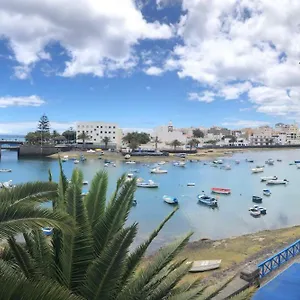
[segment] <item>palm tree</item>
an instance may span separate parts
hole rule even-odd
[[[87,133],[83,131],[83,132],[78,135],[77,138],[77,139],[82,140],[83,144],[84,149],[85,147],[85,142],[90,139],[90,137]]]
[[[188,143],[189,147],[190,145],[190,149],[191,151],[193,147],[197,148],[198,143],[199,145],[199,140],[195,139],[191,139]]]
[[[110,142],[110,138],[106,136],[102,139],[102,141],[105,145],[105,149],[109,148],[108,147],[108,143]]]
[[[182,143],[178,140],[176,139],[172,141],[169,145],[173,146],[174,148],[175,151],[177,147],[182,145]]]
[[[156,136],[154,140],[155,146],[155,151],[157,151],[158,147],[158,143],[162,143],[161,142],[158,138],[158,136]]]
[[[126,182],[125,174],[118,180],[116,189],[109,201],[106,201],[106,195],[108,179],[106,172],[98,172],[92,181],[89,193],[83,198],[81,194],[83,174],[78,170],[74,170],[70,184],[62,171],[58,187],[58,196],[53,205],[54,212],[62,211],[68,214],[73,218],[77,225],[74,232],[64,233],[56,227],[50,244],[39,230],[24,233],[25,247],[21,246],[14,241],[3,255],[4,259],[0,260],[0,269],[6,276],[0,276],[0,285],[5,281],[10,288],[6,293],[6,299],[41,299],[78,299],[113,299],[120,300],[143,299],[193,299],[203,291],[203,287],[198,286],[198,280],[189,285],[177,284],[190,268],[185,259],[173,260],[187,243],[191,233],[163,248],[155,255],[149,264],[141,263],[147,249],[150,244],[166,223],[175,214],[176,208],[150,236],[147,240],[134,250],[129,252],[132,243],[137,233],[137,223],[127,226],[126,221],[133,203],[136,181]],[[12,281],[20,278],[14,285]]]

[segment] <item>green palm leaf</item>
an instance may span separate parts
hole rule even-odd
[[[103,299],[112,300],[116,298],[116,291],[122,277],[123,269],[123,265],[127,254],[137,232],[137,225],[135,224],[128,228],[123,229],[119,232],[111,243],[105,248],[97,259],[96,259],[88,270],[87,275],[87,295],[85,295],[87,299],[92,299],[97,300]]]
[[[126,174],[122,174],[122,175],[117,181],[116,189],[115,190],[110,200],[110,204],[111,203],[115,201],[120,190],[122,188],[126,181],[126,176],[127,178]]]

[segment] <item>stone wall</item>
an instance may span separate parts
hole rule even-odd
[[[60,152],[61,150],[62,149],[52,146],[46,146],[46,145],[42,147],[39,145],[21,145],[19,151],[19,157],[39,157],[43,156],[43,157]],[[63,151],[67,151],[71,149],[68,148],[64,148]]]

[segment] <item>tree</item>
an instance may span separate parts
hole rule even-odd
[[[175,148],[174,149],[175,151],[177,147],[182,145],[182,143],[176,139],[172,141],[169,145]]]
[[[226,135],[222,137],[222,140],[229,139],[230,139],[229,142],[232,143],[237,141],[236,137],[232,135]]]
[[[133,251],[129,251],[137,233],[137,224],[127,225],[127,217],[132,207],[136,185],[136,180],[127,182],[125,174],[118,180],[116,190],[108,202],[106,196],[108,177],[105,172],[98,172],[92,181],[90,191],[84,198],[81,196],[83,175],[79,170],[74,170],[69,184],[66,177],[61,171],[58,189],[59,193],[53,206],[53,213],[60,211],[67,213],[76,223],[74,231],[65,233],[56,227],[50,244],[40,230],[25,233],[25,245],[22,246],[15,242],[10,244],[10,255],[5,257],[1,266],[1,273],[6,275],[0,277],[0,285],[6,281],[6,300],[19,299],[27,300],[32,299],[68,299],[95,300],[99,299],[112,300],[134,300],[151,299],[155,300],[168,299],[194,299],[203,292],[204,288],[198,285],[198,280],[188,285],[178,283],[191,267],[184,259],[173,260],[188,242],[191,235],[190,233],[173,243],[162,248],[153,257],[150,264],[145,265],[143,259],[148,247],[177,209],[172,212],[149,237],[149,238]]]
[[[36,132],[28,132],[25,137],[25,141],[29,144],[38,144],[40,141],[40,134]]]
[[[105,145],[105,149],[109,148],[108,147],[108,143],[110,142],[110,138],[106,136],[102,139],[102,141]]]
[[[199,140],[195,139],[191,139],[188,143],[189,147],[190,145],[190,149],[191,151],[194,146],[196,149],[199,143]]]
[[[55,143],[60,144],[61,142],[65,142],[66,140],[66,138],[64,136],[60,135],[56,136],[54,139]]]
[[[162,142],[158,139],[158,136],[156,136],[154,140],[155,146],[155,151],[157,151],[158,147],[158,143]]]
[[[70,128],[62,133],[63,136],[67,139],[68,143],[73,142],[77,141],[76,140],[76,130],[75,132],[71,126]]]
[[[142,133],[136,132],[129,132],[131,133],[127,133],[123,138],[123,141],[127,143],[132,150],[135,150],[138,146],[142,144],[148,144],[146,143],[150,142],[150,136],[148,133],[140,132]]]
[[[51,135],[52,140],[53,139],[57,137],[62,136],[56,131],[58,130],[53,130],[52,134]]]
[[[84,148],[85,148],[85,142],[90,139],[90,136],[86,133],[83,131],[83,132],[79,134],[77,138],[80,140],[82,140]]]
[[[48,118],[45,114],[43,114],[40,119],[38,123],[38,131],[41,132],[50,132],[50,122]]]
[[[196,138],[203,138],[204,136],[203,130],[202,132],[201,130],[197,128],[198,129],[194,129],[193,132],[193,136]]]

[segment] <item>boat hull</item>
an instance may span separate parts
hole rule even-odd
[[[191,264],[191,268],[190,268],[189,272],[203,272],[216,269],[220,267],[221,261],[222,260],[201,260],[199,261],[187,262],[187,264]]]
[[[213,188],[211,189],[212,193],[219,194],[229,195],[231,192],[231,191],[232,190],[228,189],[223,188],[225,189],[219,188]]]

